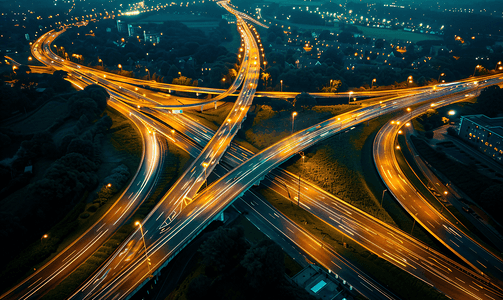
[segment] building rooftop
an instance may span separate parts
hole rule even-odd
[[[492,118],[485,116],[487,115],[480,114],[478,115],[474,115],[462,116],[461,118],[467,119],[478,125],[483,127],[503,137],[503,117]]]

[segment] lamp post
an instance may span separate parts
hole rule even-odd
[[[152,277],[151,272],[151,264],[150,259],[148,255],[146,244],[142,227],[142,225],[138,220],[137,222],[136,220],[135,225],[140,227],[140,229],[142,237],[144,247],[145,251],[145,255],[147,260],[148,270],[148,276],[151,277]]]
[[[408,111],[411,118],[412,115],[411,111],[412,111],[410,107],[409,106],[406,110],[407,110],[407,113]]]
[[[43,239],[48,238],[48,236],[49,235],[45,234],[41,237],[41,245],[43,241]]]
[[[383,206],[383,202],[384,196],[386,191],[388,191],[386,188],[384,191],[383,189],[381,204],[381,208]]]
[[[472,76],[475,76],[476,70],[479,68],[481,68],[481,65],[477,65],[476,67],[475,65],[474,71]]]
[[[438,83],[440,81],[440,77],[446,76],[445,75],[445,73],[441,73],[438,78],[437,81]]]
[[[352,91],[351,90],[348,94],[348,104],[350,104],[351,99],[351,95],[352,96],[354,92]]]
[[[301,173],[303,170],[304,165],[304,161],[305,157],[303,152],[298,153],[301,154],[302,160],[302,170],[300,171],[299,172],[298,190],[298,195],[297,199],[298,203],[298,206],[300,206],[300,196],[301,180]]]
[[[98,62],[100,62],[103,68],[103,60],[102,59],[98,59]]]
[[[207,189],[207,183],[206,170],[208,166],[208,163],[203,163],[202,165],[204,169],[205,182],[205,186]]]
[[[297,112],[293,112],[292,115],[292,135],[294,131],[294,123],[295,117],[297,114]]]
[[[373,86],[376,81],[375,77],[372,81],[371,89],[373,89]]]
[[[122,74],[122,65],[120,64],[118,64],[119,69],[120,67],[120,71]]]
[[[413,76],[412,75],[408,77],[408,84],[412,84],[413,82]]]
[[[148,68],[145,69],[145,70],[148,74],[148,80],[150,80],[151,76],[150,78],[150,73]]]
[[[282,93],[283,81],[284,80],[280,80],[280,84],[281,88],[280,86],[280,90]]]

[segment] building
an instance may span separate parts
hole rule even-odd
[[[124,22],[120,20],[117,20],[117,28],[118,32],[123,33],[127,32],[128,31],[127,26],[128,25]]]
[[[127,29],[128,27],[128,36],[131,37],[137,37],[141,36],[143,32],[142,31],[141,27],[128,24]]]
[[[148,31],[144,31],[144,41],[146,42],[155,43],[153,44],[158,44],[160,41],[161,36],[160,33],[156,33]]]
[[[468,116],[461,116],[461,118],[458,130],[459,137],[465,140],[474,146],[480,151],[489,156],[498,162],[503,163],[503,117],[495,118],[490,118],[484,115],[470,115]]]

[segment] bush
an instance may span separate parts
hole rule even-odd
[[[447,133],[452,136],[457,136],[457,131],[452,127],[448,127],[447,129]]]
[[[98,207],[99,206],[94,204],[92,205],[87,208],[87,211],[92,212],[96,212],[98,208]]]
[[[85,219],[89,217],[91,215],[87,212],[83,212],[85,213],[80,214],[80,216],[78,216],[82,219]]]

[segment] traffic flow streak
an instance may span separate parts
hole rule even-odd
[[[394,101],[386,106],[374,105],[341,115],[340,120],[331,119],[302,131],[296,133],[264,150],[236,168],[197,195],[179,215],[165,227],[159,230],[159,226],[149,220],[158,220],[163,217],[164,211],[154,211],[150,214],[146,223],[145,237],[148,241],[148,249],[146,253],[153,265],[152,271],[167,264],[173,256],[184,247],[187,243],[236,198],[240,196],[252,185],[259,182],[269,171],[299,151],[335,133],[370,119],[380,114],[397,110],[413,104],[419,103],[455,92],[473,88],[469,83],[443,88],[438,90],[406,97],[400,101]],[[121,271],[110,278],[109,271],[117,269],[121,262],[120,257],[115,256],[101,269],[85,288],[74,295],[77,299],[86,298],[99,299],[109,297],[112,293],[120,299],[132,292],[142,285],[151,274],[147,264],[141,261],[135,261],[122,267]],[[136,234],[130,239],[138,241],[140,236]]]
[[[415,148],[411,143],[410,138],[411,130],[403,130],[406,136],[407,147],[416,165],[427,180],[426,184],[421,181],[425,187],[431,191],[436,190],[438,195],[432,194],[435,198],[440,195],[451,204],[475,226],[498,250],[503,251],[503,238],[493,227],[486,223],[481,221],[479,218],[474,216],[471,212],[467,212],[463,210],[464,204],[457,199],[461,198],[449,183],[444,185],[443,181],[431,170],[427,163],[420,157]],[[474,97],[479,96],[474,93]],[[419,175],[415,177],[419,179]]]
[[[488,279],[472,271],[439,253],[408,234],[394,227],[388,225],[358,209],[311,183],[304,180],[299,181],[298,176],[277,167],[271,171],[261,183],[277,192],[296,204],[299,202],[301,206],[377,255],[420,279],[433,285],[438,289],[453,298],[457,299],[469,296],[476,299],[502,298],[502,290],[495,289]],[[177,129],[177,136],[186,135],[201,146],[205,145],[214,132],[210,129],[183,115],[167,115],[164,120],[172,127]],[[231,169],[238,166],[255,153],[233,143],[222,159],[222,165],[227,166]],[[484,292],[470,291],[463,282],[472,282],[474,286],[484,287]],[[277,211],[269,217],[281,213]],[[312,257],[318,261],[317,256]],[[226,173],[222,171],[221,176]],[[489,297],[484,296],[485,292]]]
[[[503,278],[503,262],[478,243],[473,240],[451,223],[433,207],[427,201],[414,187],[400,168],[397,161],[395,151],[400,150],[395,147],[396,138],[400,127],[396,124],[403,124],[409,121],[411,117],[414,117],[426,111],[429,107],[423,107],[401,117],[396,120],[393,124],[389,122],[380,130],[375,139],[373,153],[375,164],[379,174],[390,192],[412,217],[443,244],[482,275],[490,275],[498,281],[497,285],[500,286]],[[459,95],[437,105],[442,105],[447,102],[450,103],[464,99],[464,95]],[[491,81],[492,85],[496,83]]]
[[[22,300],[39,298],[44,294],[55,287],[76,268],[95,252],[118,228],[122,226],[148,196],[157,178],[159,167],[163,162],[161,154],[164,150],[155,134],[149,133],[150,129],[145,125],[144,121],[112,96],[107,104],[130,119],[138,129],[141,135],[143,143],[143,152],[140,165],[129,185],[102,218],[98,221],[75,241],[54,258],[22,282],[1,296],[2,299],[18,299]]]
[[[81,75],[96,76],[96,78],[102,78],[106,80],[111,84],[128,84],[147,89],[156,89],[170,93],[176,91],[200,94],[208,94],[219,95],[226,92],[228,96],[237,96],[235,93],[236,89],[231,93],[226,89],[218,89],[214,88],[177,85],[126,77],[112,73],[106,72],[80,65],[71,61],[62,58],[52,52],[51,45],[66,29],[57,32],[53,30],[46,33],[37,40],[32,47],[32,53],[35,58],[43,62],[49,66],[57,68],[64,65],[74,71],[81,73]],[[360,91],[337,93],[310,93],[313,97],[320,98],[348,98],[348,102],[352,98],[371,97],[395,95],[403,95],[425,90],[429,87],[415,87],[406,89],[392,90]],[[301,93],[295,92],[259,91],[255,96],[262,97],[289,98],[293,98]],[[208,100],[206,103],[210,103],[222,98]],[[147,101],[149,96],[142,99]],[[137,97],[143,97],[140,93]],[[235,86],[230,87],[232,90]]]
[[[260,63],[257,46],[252,34],[246,24],[238,16],[238,24],[244,40],[246,51],[243,61],[246,71],[246,75],[241,92],[233,108],[227,117],[226,123],[222,125],[213,137],[187,170],[177,181],[152,212],[142,224],[143,234],[134,233],[129,242],[138,242],[144,233],[145,240],[151,240],[152,233],[170,232],[171,224],[179,221],[177,217],[182,211],[184,207],[190,204],[191,199],[202,186],[206,180],[207,175],[212,171],[222,156],[240,127],[241,123],[244,119],[251,103],[258,82]],[[96,291],[96,282],[91,281],[89,285],[85,286],[77,297],[87,297]],[[115,266],[110,272],[106,271],[102,279],[112,280],[116,276],[122,276],[122,268]],[[117,260],[119,265],[123,262],[119,256]],[[108,264],[117,263],[113,258]],[[146,264],[149,270],[151,264]],[[155,220],[151,217],[156,214]],[[124,251],[129,250],[126,246]],[[156,270],[156,266],[151,269]]]
[[[259,222],[269,230],[273,230],[281,238],[274,240],[280,244],[288,242],[288,247],[293,247],[302,254],[310,257],[348,281],[357,291],[368,298],[379,299],[397,299],[394,295],[370,277],[359,270],[349,262],[339,255],[328,245],[318,241],[307,232],[290,221],[278,211],[267,205],[263,209],[268,210],[272,210],[272,213],[266,214],[258,214],[259,219],[266,216],[278,219],[272,220],[267,219]],[[230,169],[238,165],[245,160],[248,155],[251,157],[253,153],[246,149],[232,145],[222,159],[220,164],[216,167],[213,173],[218,177],[225,175]],[[204,133],[194,138],[199,141],[199,145],[193,146],[195,149],[187,151],[192,155],[199,152],[214,134],[212,129],[198,127]],[[265,205],[260,198],[253,191],[246,191],[242,199],[252,199],[252,202],[247,201],[248,205],[254,206],[258,203]],[[186,134],[177,132],[176,139]],[[182,149],[186,149],[192,147],[192,145],[188,145]],[[167,115],[170,117],[183,117],[175,115]],[[187,122],[187,126],[192,127],[191,122]],[[316,247],[312,244],[321,246]],[[181,142],[176,144],[180,146]],[[257,222],[254,218],[252,221]]]

